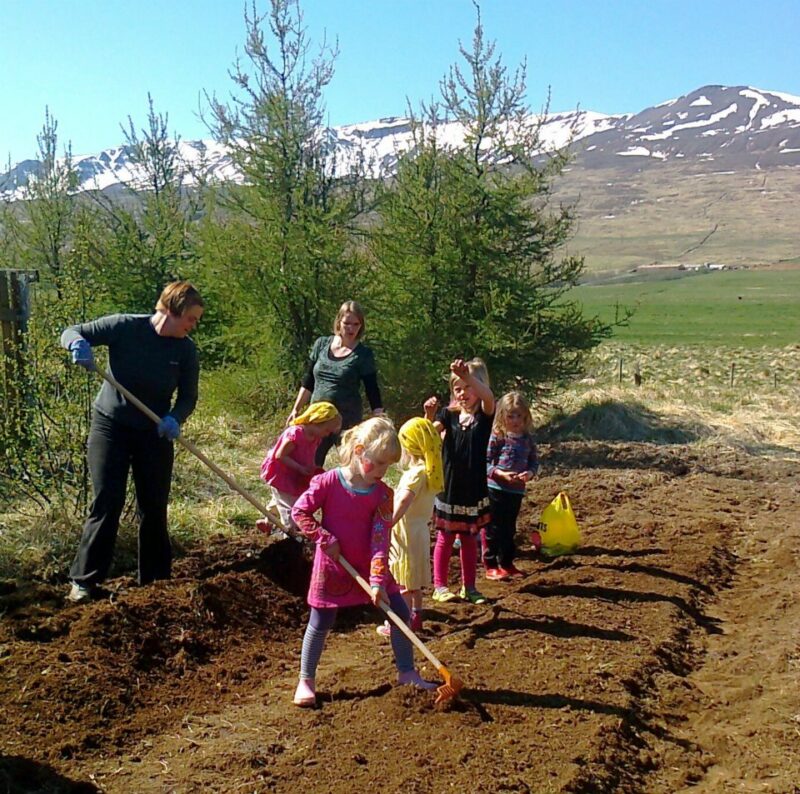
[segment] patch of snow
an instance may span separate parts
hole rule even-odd
[[[714,104],[704,95],[702,95],[698,98],[690,103],[690,107],[701,106],[706,106]]]
[[[676,126],[660,133],[648,136],[642,136],[646,140],[661,140],[669,137],[679,130],[709,126],[723,119],[732,114],[736,113],[738,107],[736,103],[733,103],[725,109],[713,114],[707,119],[703,119]]]
[[[800,108],[790,109],[780,111],[770,115],[763,119],[762,119],[760,127],[762,129],[773,127],[788,122],[800,122]]]
[[[624,152],[618,152],[617,155],[620,156],[651,156],[651,152],[644,147],[638,146],[639,147],[634,147]]]
[[[788,103],[793,104],[800,106],[800,96],[798,96],[780,92],[769,90],[771,91],[762,91],[762,93],[777,97],[782,100]],[[760,91],[760,89],[754,89],[752,90]]]
[[[800,148],[786,148],[782,150],[778,153],[782,154],[791,153],[796,153],[800,152]]]
[[[746,89],[739,92],[741,96],[754,100],[754,103],[750,110],[747,125],[737,127],[737,131],[744,131],[752,124],[761,107],[769,107],[770,102],[759,92],[747,89]]]

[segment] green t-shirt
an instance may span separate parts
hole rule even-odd
[[[311,402],[326,400],[333,403],[343,415],[356,416],[359,421],[363,412],[360,388],[365,377],[377,375],[373,351],[362,343],[358,344],[349,355],[343,358],[336,358],[329,352],[333,336],[319,337],[313,345],[309,359],[313,364],[314,386]]]

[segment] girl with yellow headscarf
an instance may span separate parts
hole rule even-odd
[[[400,586],[411,611],[411,628],[415,631],[422,630],[422,589],[431,585],[430,534],[429,523],[432,517],[434,496],[443,488],[441,439],[433,424],[427,419],[416,417],[403,424],[398,433],[402,449],[401,465],[407,467],[396,489],[393,514],[393,528],[389,559],[391,573]],[[385,624],[377,628],[380,634],[388,637],[389,627]]]
[[[261,477],[270,487],[272,494],[271,507],[276,507],[285,527],[296,528],[290,514],[295,501],[309,486],[312,476],[323,470],[315,465],[315,455],[323,439],[339,431],[342,423],[341,414],[331,402],[320,401],[310,404],[301,414],[294,418],[288,427],[283,431],[274,445],[268,452],[261,466]],[[262,518],[256,524],[263,531],[269,531],[269,523]]]

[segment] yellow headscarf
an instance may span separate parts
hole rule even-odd
[[[319,402],[311,403],[305,410],[292,421],[292,425],[318,424],[332,420],[339,416],[339,410],[330,402],[321,401]]]
[[[398,433],[402,447],[409,453],[424,460],[426,473],[429,485],[434,492],[439,493],[444,487],[441,445],[441,439],[432,422],[424,418],[416,417],[409,420],[402,425]]]

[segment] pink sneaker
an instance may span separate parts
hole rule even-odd
[[[428,681],[422,678],[417,670],[411,670],[413,671],[402,672],[398,673],[397,682],[398,686],[413,686],[425,690],[433,690],[438,688],[438,684],[434,682]]]
[[[315,684],[314,679],[300,679],[295,692],[293,700],[294,704],[300,707],[313,707],[316,705]]]
[[[498,570],[507,577],[516,578],[520,578],[525,576],[524,572],[523,572],[518,569],[512,564],[507,568],[499,568]]]
[[[385,621],[384,623],[376,627],[376,633],[383,637],[388,638],[391,636],[391,629],[388,621]]]
[[[413,632],[418,633],[423,630],[423,622],[422,615],[420,611],[414,610],[411,616],[410,627]]]

